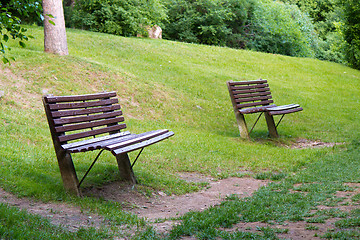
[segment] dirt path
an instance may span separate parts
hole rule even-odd
[[[216,181],[210,178],[194,174],[184,174],[181,177],[190,181],[209,181],[209,187],[198,192],[179,196],[168,196],[161,192],[154,193],[152,197],[146,197],[137,191],[132,187],[121,182],[115,182],[99,188],[87,190],[85,194],[103,198],[109,201],[115,201],[123,203],[124,210],[145,218],[155,228],[158,233],[165,233],[169,231],[173,225],[178,223],[170,218],[179,216],[189,211],[201,211],[211,206],[217,205],[229,195],[236,194],[242,197],[249,196],[260,187],[266,185],[269,181],[258,180],[251,178],[232,178]],[[62,203],[44,203],[23,198],[18,198],[13,195],[6,192],[0,188],[0,203],[5,203],[26,210],[30,213],[37,214],[49,219],[52,224],[63,226],[71,231],[75,231],[82,227],[86,228],[91,227],[96,228],[107,224],[104,218],[98,215],[84,212],[78,207]],[[335,229],[334,222],[339,219],[332,218],[323,223],[319,223],[311,224],[313,229],[308,228],[309,224],[304,221],[294,222],[286,222],[280,225],[274,224],[270,225],[265,223],[256,222],[250,223],[245,223],[241,222],[235,225],[230,229],[222,229],[226,231],[230,231],[258,232],[258,227],[267,227],[283,229],[287,232],[277,234],[279,238],[286,239],[301,240],[320,239],[320,236],[330,229]],[[360,183],[348,183],[349,186],[357,188],[354,192],[338,192],[336,196],[345,198],[337,207],[344,211],[349,211],[358,207],[358,205],[346,204],[352,196],[359,193],[360,189]],[[318,210],[331,208],[324,206],[318,206]],[[186,240],[195,239],[187,236]],[[165,220],[160,221],[155,221],[160,218]]]

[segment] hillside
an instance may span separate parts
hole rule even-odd
[[[360,129],[360,116],[358,112],[360,89],[360,72],[338,64],[311,59],[290,57],[224,48],[167,41],[136,38],[128,38],[68,29],[69,56],[61,57],[43,53],[43,28],[29,26],[29,30],[35,38],[29,41],[25,50],[12,43],[10,54],[17,59],[10,65],[2,66],[0,72],[0,90],[5,92],[0,102],[0,187],[21,197],[30,197],[44,201],[66,201],[101,214],[116,224],[143,224],[142,220],[120,210],[121,206],[98,199],[90,198],[77,199],[64,193],[63,188],[40,96],[47,94],[61,95],[90,93],[102,91],[117,91],[129,131],[136,133],[161,128],[168,128],[175,132],[175,137],[146,149],[134,168],[139,181],[138,189],[149,196],[154,191],[162,191],[169,195],[196,191],[209,183],[197,183],[184,181],[178,177],[182,172],[192,172],[215,178],[250,175],[260,177],[269,173],[284,177],[324,158],[342,152],[350,142],[358,141]],[[279,128],[280,139],[268,139],[266,126],[263,118],[251,135],[251,141],[240,140],[230,100],[225,82],[229,80],[249,80],[263,78],[268,80],[276,104],[300,103],[304,111],[286,116]],[[86,180],[84,187],[101,186],[118,179],[116,162],[111,154],[104,154]],[[73,160],[80,175],[84,174],[94,154],[77,154]],[[304,143],[315,141],[326,143],[332,146],[336,143],[341,144],[328,148],[292,148],[299,141]],[[249,116],[249,122],[255,121],[255,116]],[[132,158],[137,153],[131,153]]]
[[[324,142],[348,142],[360,128],[359,117],[357,113],[360,77],[360,72],[338,64],[309,59],[296,58],[216,47],[189,44],[160,40],[121,37],[75,30],[68,30],[68,40],[70,56],[62,57],[45,54],[42,50],[42,28],[30,27],[30,32],[37,39],[29,41],[26,49],[17,48],[15,44],[11,52],[17,60],[11,66],[2,66],[0,88],[5,91],[5,95],[1,100],[1,146],[4,169],[14,169],[14,159],[24,169],[35,165],[40,169],[50,164],[52,173],[44,178],[51,178],[51,184],[61,185],[58,178],[52,145],[41,102],[41,96],[48,93],[55,94],[76,94],[116,90],[119,96],[129,130],[136,133],[157,128],[167,128],[173,130],[176,136],[156,147],[148,148],[135,170],[141,180],[152,186],[154,179],[184,171],[193,171],[218,177],[226,177],[230,175],[241,175],[241,170],[251,170],[255,171],[268,170],[285,171],[298,169],[315,155],[324,154],[329,150],[319,149],[306,149],[300,150],[278,145],[289,145],[299,139],[320,140]],[[254,129],[251,142],[240,140],[225,82],[229,80],[257,79],[258,78],[268,79],[272,90],[274,99],[276,104],[298,103],[305,109],[302,113],[286,116],[279,128],[281,139],[273,141],[267,140],[267,131],[263,121]],[[12,181],[1,183],[7,185]]]

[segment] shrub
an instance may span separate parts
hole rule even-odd
[[[235,47],[242,47],[245,45],[244,41],[244,27],[247,20],[248,11],[251,5],[251,1],[241,0],[228,0],[224,1],[220,0],[166,0],[164,2],[168,10],[168,20],[164,25],[164,30],[163,34],[164,38],[186,42]]]
[[[159,0],[129,0],[125,1],[121,0],[77,0],[72,11],[67,8],[67,18],[70,18],[70,24],[67,26],[93,31],[125,36],[135,36],[138,34],[146,34],[144,26],[152,26],[160,22],[166,16],[164,8]]]
[[[258,1],[253,13],[251,20],[251,24],[252,36],[251,40],[248,44],[248,48],[255,50],[264,52],[281,54],[291,56],[314,57],[318,47],[319,40],[309,17],[305,14],[301,12],[297,6],[285,4],[280,2],[266,1]]]

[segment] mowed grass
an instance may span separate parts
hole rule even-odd
[[[178,172],[196,172],[220,178],[243,175],[244,170],[250,170],[255,173],[268,172],[285,173],[297,171],[311,162],[316,162],[343,149],[346,145],[324,149],[292,149],[285,146],[301,138],[330,142],[349,143],[360,130],[359,97],[360,72],[342,65],[310,59],[297,58],[217,47],[179,43],[169,41],[122,37],[76,30],[67,30],[70,56],[61,57],[43,53],[43,28],[29,26],[29,32],[36,38],[28,42],[26,49],[20,49],[14,42],[10,53],[17,59],[9,66],[3,66],[0,75],[0,90],[6,91],[0,102],[0,186],[20,196],[32,197],[45,201],[68,201],[99,213],[110,219],[116,224],[144,224],[142,220],[121,211],[120,205],[90,198],[79,199],[68,195],[64,192],[41,100],[42,95],[50,93],[55,95],[91,93],[117,90],[129,131],[136,133],[155,129],[168,128],[175,132],[175,136],[156,145],[146,148],[134,169],[139,181],[139,188],[148,193],[154,190],[161,190],[169,194],[181,194],[199,189],[204,184],[190,184],[178,178]],[[251,135],[252,141],[240,140],[233,111],[225,83],[229,80],[248,80],[262,78],[268,79],[276,104],[300,103],[304,111],[286,116],[279,128],[280,139],[269,140],[264,118]],[[118,179],[116,162],[112,154],[104,154],[85,181],[84,186],[102,185]],[[74,162],[80,176],[84,173],[95,154],[74,154]],[[248,116],[249,124],[255,120],[255,116]]]

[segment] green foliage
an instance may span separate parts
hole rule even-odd
[[[238,48],[246,48],[258,51],[296,56],[314,57],[318,47],[318,39],[309,17],[301,12],[296,6],[292,6],[278,2],[270,1],[259,1],[213,0],[190,1],[182,0],[167,0],[165,2],[168,9],[168,21],[165,25],[164,32],[164,37],[169,39],[196,43],[216,45]]]
[[[43,9],[42,11],[42,6],[41,1],[35,0],[11,0],[7,1],[2,0],[0,2],[3,7],[7,8],[10,13],[11,11],[11,15],[20,19],[22,24],[32,24],[34,23],[38,25],[42,25],[42,20],[41,16]]]
[[[294,5],[290,5],[275,1],[258,1],[253,13],[251,20],[252,37],[249,43],[249,48],[259,51],[293,56],[308,57],[314,57],[318,47],[318,39],[316,33],[309,17],[303,13]]]
[[[245,46],[245,42],[244,35],[248,12],[252,1],[240,0],[202,0],[198,1],[178,0],[166,0],[165,5],[168,10],[168,16],[167,21],[164,25],[164,38],[188,42],[233,47],[240,48]]]
[[[71,21],[66,25],[73,27],[93,31],[125,36],[135,36],[138,34],[146,34],[145,26],[152,26],[159,23],[159,22],[166,17],[164,8],[159,0],[130,0],[126,1],[120,0],[80,0],[75,2],[74,10],[68,10],[72,8],[67,7],[67,11],[66,18]]]
[[[11,49],[7,47],[6,43],[10,39],[18,39],[20,47],[24,47],[27,45],[23,42],[29,40],[27,39],[32,37],[25,35],[26,29],[21,26],[21,20],[24,20],[24,22],[29,22],[33,23],[36,19],[40,19],[40,14],[42,10],[40,3],[36,1],[31,0],[23,1],[12,0],[10,1],[0,1],[0,9],[1,7],[0,16],[0,50],[2,58],[3,63],[10,63],[10,59],[14,60],[13,56],[9,59],[5,53]]]
[[[346,49],[346,58],[350,66],[357,69],[360,69],[360,2],[357,0],[349,0],[347,1],[343,1],[345,14],[345,29],[344,33],[347,44]]]

